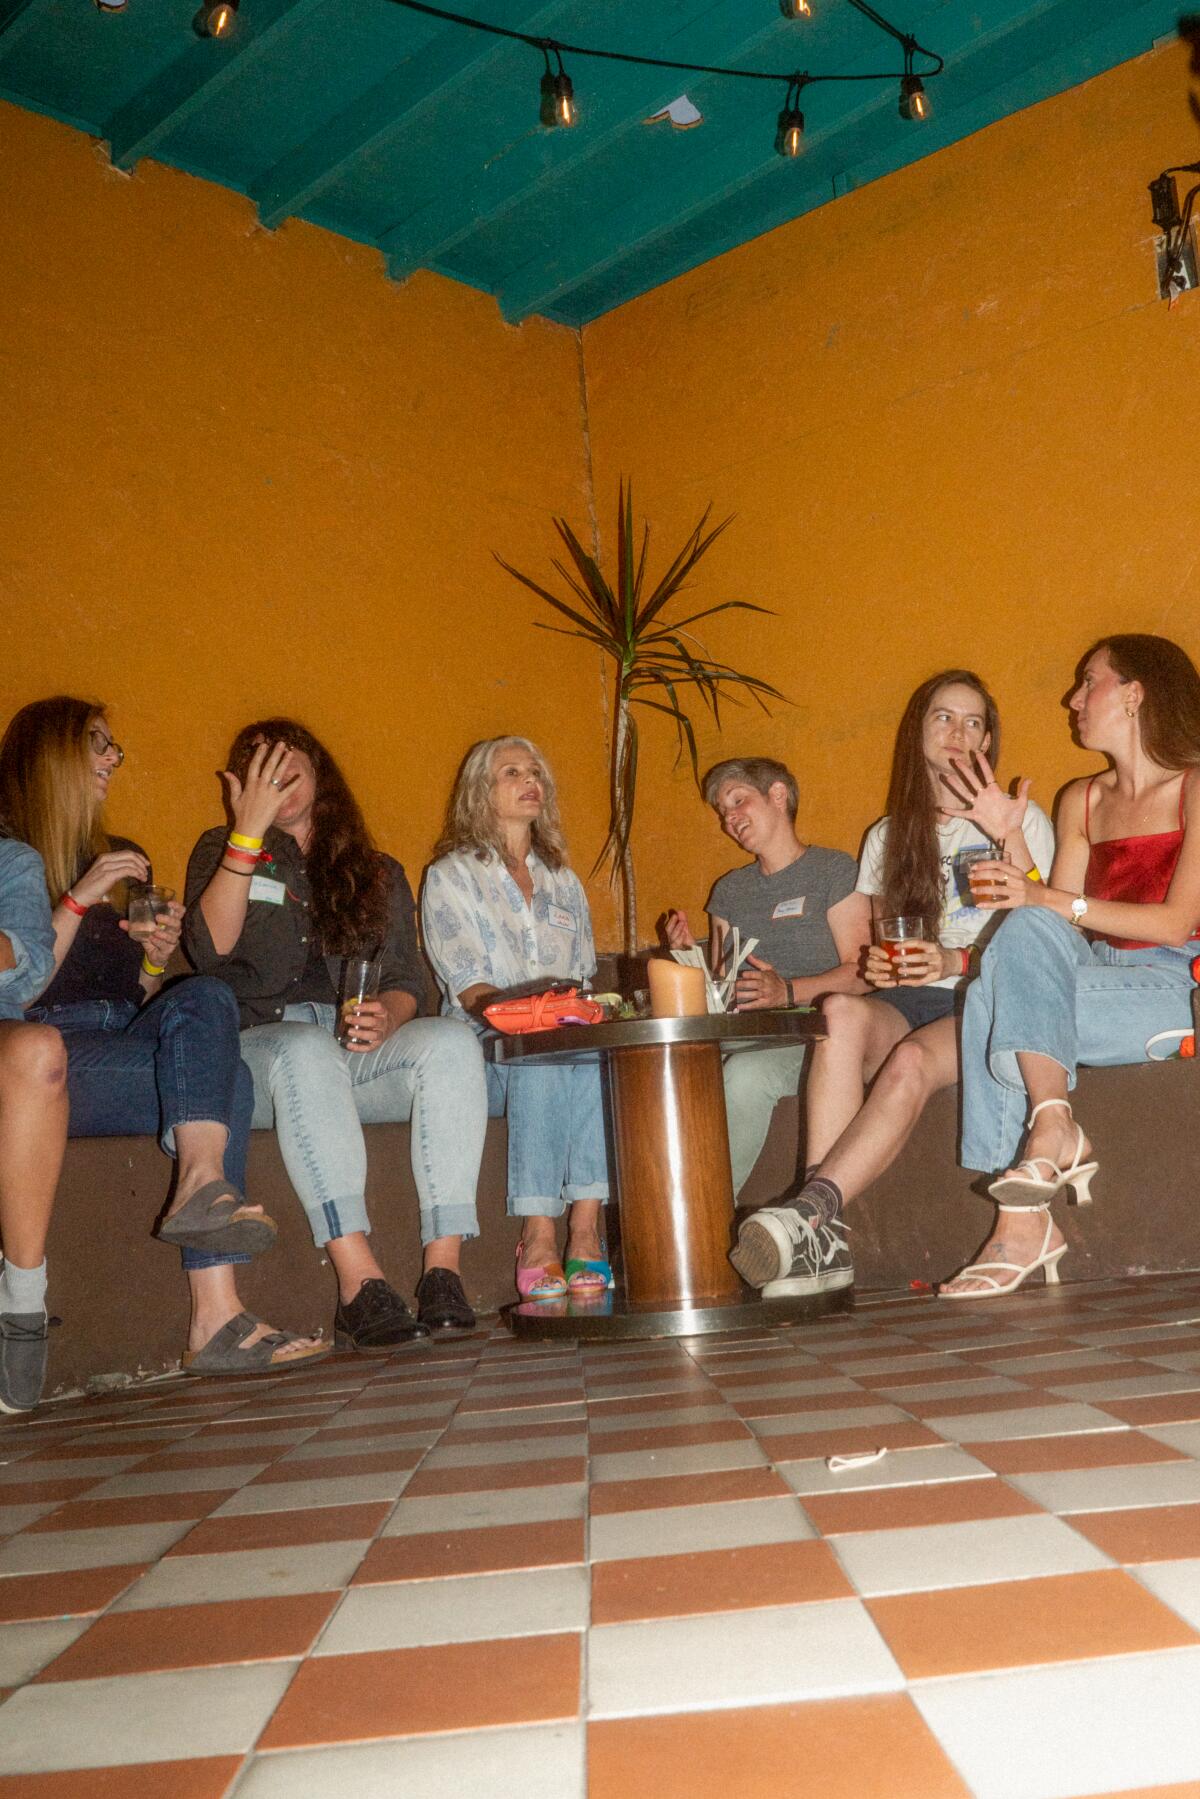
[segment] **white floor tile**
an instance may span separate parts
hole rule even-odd
[[[268,1461],[261,1459],[226,1465],[217,1464],[199,1469],[182,1469],[140,1474],[136,1473],[121,1475],[102,1483],[87,1494],[88,1500],[103,1500],[169,1493],[236,1489],[251,1481],[269,1465]]]
[[[835,1473],[828,1468],[824,1458],[781,1464],[780,1474],[798,1495],[851,1491],[860,1489],[974,1478],[995,1478],[993,1471],[983,1463],[956,1446],[924,1446],[900,1451],[889,1451],[880,1461],[858,1468],[849,1468]]]
[[[766,1459],[755,1440],[749,1437],[729,1442],[623,1453],[593,1454],[591,1462],[592,1480],[598,1482],[637,1479],[680,1474],[704,1473],[737,1468],[766,1466]]]
[[[514,1462],[528,1463],[570,1457],[586,1456],[588,1449],[588,1436],[586,1431],[567,1436],[520,1438],[519,1429],[514,1428],[513,1434],[498,1441],[476,1442],[457,1444],[448,1441],[435,1449],[425,1458],[422,1467],[429,1470],[506,1464]]]
[[[30,1679],[48,1663],[60,1654],[92,1624],[91,1616],[32,1622],[0,1624],[0,1687],[15,1687]]]
[[[247,1752],[270,1717],[294,1675],[295,1663],[275,1663],[42,1684],[24,1687],[0,1707],[0,1766],[11,1775],[81,1767],[121,1765]]]
[[[10,1539],[0,1547],[0,1575],[33,1573],[152,1562],[194,1527],[194,1520],[176,1522],[25,1534]]]
[[[837,1538],[832,1546],[858,1591],[865,1597],[1009,1581],[1111,1567],[1111,1560],[1060,1520],[1040,1515],[848,1534]]]
[[[1099,1409],[1083,1403],[1065,1403],[1058,1405],[1014,1407],[1012,1411],[984,1412],[958,1415],[928,1416],[922,1421],[931,1429],[952,1442],[987,1442],[1089,1431],[1111,1430],[1121,1422]]]
[[[688,1408],[655,1410],[651,1412],[636,1412],[623,1410],[618,1402],[595,1407],[590,1414],[588,1427],[598,1446],[602,1446],[604,1436],[613,1432],[636,1429],[643,1425],[651,1426],[655,1429],[726,1421],[737,1422],[736,1414],[729,1405],[718,1401],[711,1405]]]
[[[741,1547],[808,1539],[817,1535],[795,1498],[770,1498],[650,1509],[592,1517],[589,1529],[589,1553],[593,1562]]]
[[[117,1601],[114,1610],[126,1611],[189,1603],[302,1594],[334,1590],[350,1580],[369,1545],[365,1539],[213,1554],[173,1556],[151,1568]]]
[[[585,1758],[583,1725],[563,1725],[481,1731],[469,1734],[257,1756],[234,1790],[236,1799],[336,1799],[343,1794],[357,1799],[398,1799],[402,1795],[454,1795],[454,1799],[495,1799],[506,1783],[498,1779],[497,1769],[513,1769],[512,1784],[523,1799],[585,1799]]]
[[[402,1499],[387,1521],[381,1535],[392,1536],[582,1517],[587,1509],[587,1488],[581,1484],[565,1483],[547,1487],[512,1489]]]
[[[1200,1458],[1200,1422],[1181,1423],[1141,1427],[1144,1434],[1153,1438],[1192,1457]]]
[[[537,1569],[442,1580],[412,1581],[351,1589],[332,1618],[313,1653],[318,1656],[584,1630],[589,1623],[589,1576],[582,1566],[557,1569]]]
[[[745,1421],[758,1436],[777,1436],[809,1433],[911,1422],[909,1414],[896,1405],[881,1403],[851,1408],[839,1408],[826,1411],[790,1411],[753,1418]],[[792,1459],[803,1459],[803,1450],[798,1450]]]
[[[1101,1511],[1130,1507],[1200,1502],[1200,1462],[1178,1461],[1161,1463],[1061,1471],[1008,1476],[1010,1483],[1049,1510],[1058,1513]]]
[[[1200,1780],[1200,1648],[1060,1666],[1034,1671],[922,1683],[910,1688],[913,1700],[978,1799],[1063,1799]]]
[[[224,1516],[256,1514],[277,1511],[397,1499],[416,1471],[381,1471],[361,1475],[320,1478],[314,1468],[314,1479],[304,1481],[274,1481],[244,1486],[223,1503],[213,1515]]]
[[[1194,1628],[1200,1629],[1200,1557],[1140,1565],[1128,1570]]]
[[[837,1599],[799,1607],[785,1607],[592,1628],[589,1638],[588,1694],[591,1716],[599,1717],[722,1708],[900,1689],[904,1680],[864,1608],[855,1601]]]

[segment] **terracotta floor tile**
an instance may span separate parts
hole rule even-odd
[[[514,1438],[521,1440],[550,1440],[560,1437],[578,1436],[586,1430],[586,1421],[581,1418],[563,1421],[535,1422],[522,1416],[520,1423],[514,1422],[512,1433]],[[486,1426],[466,1426],[452,1429],[440,1439],[439,1448],[475,1443],[497,1444],[504,1440],[504,1430]],[[329,1440],[334,1433],[322,1433],[323,1440]]]
[[[665,1556],[623,1559],[594,1564],[592,1572],[592,1624],[599,1625],[854,1597],[854,1591],[828,1545],[817,1541],[797,1541]]]
[[[1150,1395],[1121,1400],[1108,1400],[1103,1402],[1104,1411],[1122,1422],[1134,1425],[1159,1425],[1168,1423],[1200,1421],[1200,1391]]]
[[[1083,1799],[1200,1799],[1200,1779],[1150,1787],[1127,1788],[1083,1796]]]
[[[627,1799],[634,1790],[667,1799],[781,1799],[786,1795],[816,1799],[969,1799],[969,1793],[912,1702],[903,1694],[859,1699],[598,1721],[588,1728],[589,1799]]]
[[[788,1496],[792,1496],[792,1490],[773,1469],[755,1467],[699,1474],[681,1475],[601,1483],[591,1488],[590,1509],[594,1516],[664,1507]]]
[[[947,1417],[976,1413],[991,1413],[1051,1406],[1061,1404],[1062,1400],[1039,1389],[1023,1386],[1008,1392],[974,1397],[955,1397],[950,1393],[944,1398],[908,1403],[905,1408],[918,1418]]]
[[[976,1347],[961,1344],[955,1352],[959,1356],[970,1359],[979,1358],[988,1361],[1000,1361],[1008,1357],[1023,1357],[1044,1354],[1059,1354],[1078,1350],[1082,1351],[1086,1347],[1068,1336],[1032,1335],[1025,1337],[1017,1335],[1010,1341],[1000,1344],[982,1344]]]
[[[259,1750],[275,1749],[573,1719],[579,1715],[581,1640],[576,1633],[559,1634],[314,1658],[304,1662],[259,1741]]]
[[[208,1422],[198,1431],[187,1439],[189,1446],[202,1447],[207,1437],[224,1437],[236,1435],[262,1435],[282,1426],[297,1430],[318,1428],[332,1416],[337,1416],[326,1411],[306,1412],[301,1405],[294,1411],[286,1409],[277,1414],[233,1418]]]
[[[141,1456],[151,1455],[164,1450],[163,1438],[149,1437],[141,1439],[128,1438],[116,1443],[108,1440],[105,1434],[101,1433],[94,1438],[79,1442],[58,1445],[46,1458],[56,1461],[79,1461],[85,1464],[90,1459],[105,1459],[114,1455]]]
[[[518,1395],[514,1392],[491,1396],[467,1396],[460,1404],[458,1413],[460,1417],[470,1413],[510,1410],[530,1410],[545,1406],[582,1404],[585,1397],[582,1387],[567,1389],[545,1389],[531,1388]]]
[[[485,1527],[384,1538],[370,1546],[351,1584],[356,1586],[580,1564],[586,1559],[583,1519],[564,1519],[535,1523]]]
[[[68,1504],[27,1527],[30,1533],[43,1533],[63,1530],[86,1529],[202,1518],[230,1497],[233,1489],[223,1490],[205,1489],[178,1493],[140,1495],[108,1500],[90,1500],[85,1497]]]
[[[764,1453],[774,1462],[820,1458],[841,1454],[858,1453],[881,1447],[894,1450],[931,1446],[944,1446],[944,1439],[922,1425],[914,1422],[796,1433],[772,1437],[760,1436],[759,1443]]]
[[[624,1431],[606,1431],[591,1437],[592,1453],[618,1453],[712,1444],[740,1440],[752,1441],[752,1434],[740,1420],[732,1418],[691,1425],[678,1425],[656,1428],[650,1423]]]
[[[1064,1436],[1050,1436],[962,1445],[967,1452],[1000,1474],[1019,1474],[1167,1462],[1188,1458],[1140,1432],[1128,1430],[1076,1433]]]
[[[140,1462],[127,1472],[136,1475],[193,1471],[231,1464],[259,1464],[272,1462],[287,1452],[293,1445],[284,1443],[265,1448],[260,1444],[236,1450],[215,1450],[210,1447],[190,1447],[185,1450],[167,1451]]]
[[[0,1580],[0,1623],[55,1619],[70,1616],[83,1616],[105,1610],[114,1598],[143,1574],[149,1563],[29,1575],[7,1576]]]
[[[833,1494],[807,1494],[802,1501],[805,1513],[825,1536],[912,1527],[1027,1515],[1043,1509],[1001,1480],[979,1478]]]
[[[167,1552],[169,1557],[288,1547],[299,1545],[373,1538],[392,1508],[390,1501],[339,1506],[319,1507],[205,1519]]]
[[[43,1482],[13,1483],[0,1487],[0,1504],[18,1506],[65,1502],[88,1492],[103,1482],[104,1477],[89,1476],[81,1479],[66,1479]]]
[[[1116,1561],[1133,1564],[1165,1560],[1200,1558],[1200,1504],[1179,1504],[1072,1515],[1070,1525]]]
[[[35,1684],[274,1660],[297,1660],[306,1655],[341,1597],[336,1592],[248,1599],[210,1604],[188,1604],[111,1613],[101,1618],[35,1677]]]
[[[0,1776],[0,1795],[5,1799],[223,1799],[242,1764],[241,1756],[222,1756],[170,1762],[110,1766],[49,1773]]]
[[[1089,1364],[1074,1370],[1067,1366],[1037,1371],[1023,1370],[1020,1376],[1022,1383],[1038,1390],[1044,1390],[1053,1386],[1079,1385],[1151,1375],[1160,1375],[1165,1371],[1143,1363],[1116,1360],[1105,1364]]]
[[[1189,1646],[1200,1643],[1200,1635],[1124,1571],[1118,1569],[905,1594],[867,1601],[867,1607],[907,1679],[916,1680]]]
[[[284,1463],[275,1463],[263,1470],[250,1484],[254,1486],[317,1479],[331,1479],[376,1473],[402,1472],[416,1467],[425,1453],[422,1449],[407,1449],[373,1454],[369,1453],[316,1459],[304,1458]]]
[[[586,1478],[586,1460],[582,1457],[567,1457],[534,1462],[497,1463],[474,1466],[421,1470],[405,1487],[405,1498],[524,1487],[537,1487],[583,1482]],[[328,1470],[327,1463],[322,1469],[323,1476]]]
[[[720,1392],[746,1390],[748,1396],[751,1389],[765,1385],[796,1384],[842,1377],[845,1371],[841,1368],[832,1369],[822,1364],[790,1365],[784,1358],[777,1366],[767,1369],[753,1369],[738,1373],[735,1369],[709,1370],[710,1377]]]

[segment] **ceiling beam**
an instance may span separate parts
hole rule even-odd
[[[256,0],[241,11],[237,34],[229,41],[195,37],[189,30],[186,49],[104,123],[101,135],[109,142],[112,165],[127,171],[141,158],[155,153],[165,139],[245,69],[248,60],[273,47],[278,34],[323,4],[325,0]]]
[[[47,9],[44,0],[0,0],[0,60],[10,54],[24,38],[45,16]]]
[[[512,42],[452,26],[428,42],[348,107],[287,154],[255,183],[250,196],[257,204],[262,225],[272,228],[310,204],[339,179],[358,156],[379,147],[403,129],[412,129],[426,109],[438,108],[452,84],[485,70],[490,63],[513,48]],[[504,20],[512,28],[545,36],[547,26],[561,13],[563,0],[522,0]]]
[[[497,297],[506,320],[514,321],[553,308],[560,318],[569,297],[636,254],[755,183],[773,178],[780,188],[778,203],[767,203],[751,230],[699,258],[679,256],[655,272],[655,286],[687,267],[798,216],[847,187],[846,170],[871,165],[879,174],[965,136],[989,120],[979,116],[988,96],[1001,87],[1012,94],[1011,111],[1031,102],[1019,92],[1041,61],[1053,56],[1085,53],[1087,43],[1104,31],[1130,46],[1111,57],[1108,65],[1149,45],[1174,20],[1178,9],[1166,0],[1147,0],[1131,8],[1128,0],[1043,0],[1011,10],[1008,18],[980,36],[965,12],[941,22],[937,46],[946,59],[947,73],[931,86],[936,111],[930,125],[904,127],[897,119],[893,90],[811,137],[795,168],[805,183],[803,191],[787,190],[788,167],[756,128],[748,127],[739,140],[737,173],[727,174],[731,145],[716,145],[702,165],[694,163],[675,179],[618,206],[601,220],[589,246],[571,242],[572,261],[561,247],[555,260],[535,259],[502,283]],[[1006,44],[1012,51],[1000,84],[989,77],[989,59]],[[897,159],[895,132],[908,130],[913,141]],[[967,83],[970,91],[956,104],[955,91]],[[1080,80],[1095,72],[1084,63]],[[997,102],[993,117],[1007,109]],[[1013,76],[1013,61],[1023,73]]]
[[[438,261],[478,229],[496,225],[523,203],[553,170],[565,170],[568,177],[606,149],[628,129],[641,129],[641,119],[669,103],[685,88],[697,94],[711,78],[689,76],[682,72],[636,69],[630,73],[613,73],[587,94],[585,131],[578,134],[558,131],[533,133],[501,159],[479,170],[477,182],[447,202],[445,195],[435,197],[378,239],[391,276],[399,280]],[[782,20],[778,18],[731,45],[727,22],[706,6],[697,20],[694,7],[679,10],[666,31],[659,16],[660,34],[656,41],[639,47],[641,54],[665,56],[676,50],[681,33],[688,33],[686,61],[733,63],[761,49],[768,40],[777,40]],[[631,119],[632,96],[640,89],[637,119]],[[647,76],[659,84],[647,91]]]

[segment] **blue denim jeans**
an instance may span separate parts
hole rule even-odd
[[[536,1216],[557,1217],[575,1200],[608,1200],[609,1187],[601,1077],[598,1057],[574,1063],[487,1065],[489,1113],[493,1116],[508,1115],[508,1215],[517,1217]]]
[[[482,1055],[473,1031],[456,1020],[417,1018],[400,1027],[377,1049],[361,1053],[344,1050],[335,1038],[336,1007],[308,1002],[286,1007],[282,1023],[255,1026],[241,1033],[241,1052],[255,1083],[253,1129],[275,1128],[288,1175],[305,1211],[317,1246],[350,1233],[371,1230],[365,1203],[366,1153],[361,1124],[411,1120],[411,1161],[419,1199],[422,1243],[444,1236],[475,1237],[478,1233],[475,1194],[486,1126],[487,1094]]]
[[[28,1009],[27,1017],[52,1024],[62,1034],[68,1054],[69,1135],[73,1137],[154,1134],[167,1154],[175,1155],[174,1130],[180,1123],[217,1122],[229,1133],[224,1159],[226,1176],[244,1192],[253,1092],[249,1072],[241,1060],[237,1004],[228,985],[211,977],[196,976],[173,982],[139,1009],[130,1002],[92,1001]],[[184,1248],[183,1263],[189,1269],[249,1260],[245,1255],[217,1255]]]
[[[1198,945],[1122,950],[1090,941],[1055,914],[1043,908],[1027,908],[1007,917],[983,954],[980,977],[968,987],[962,1030],[963,1126],[961,1158],[963,1166],[991,1171],[1011,1166],[1022,1137],[1028,1101],[1016,1060],[1017,1052],[1039,1053],[1063,1065],[1073,1090],[1078,1065],[1107,1066],[1146,1062],[1146,1041],[1160,1031],[1191,1028],[1191,964]]]

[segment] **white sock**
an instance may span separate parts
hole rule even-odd
[[[21,1268],[9,1259],[3,1263],[3,1272],[0,1276],[0,1313],[24,1315],[44,1313],[47,1284],[47,1266],[45,1260],[32,1269]]]

